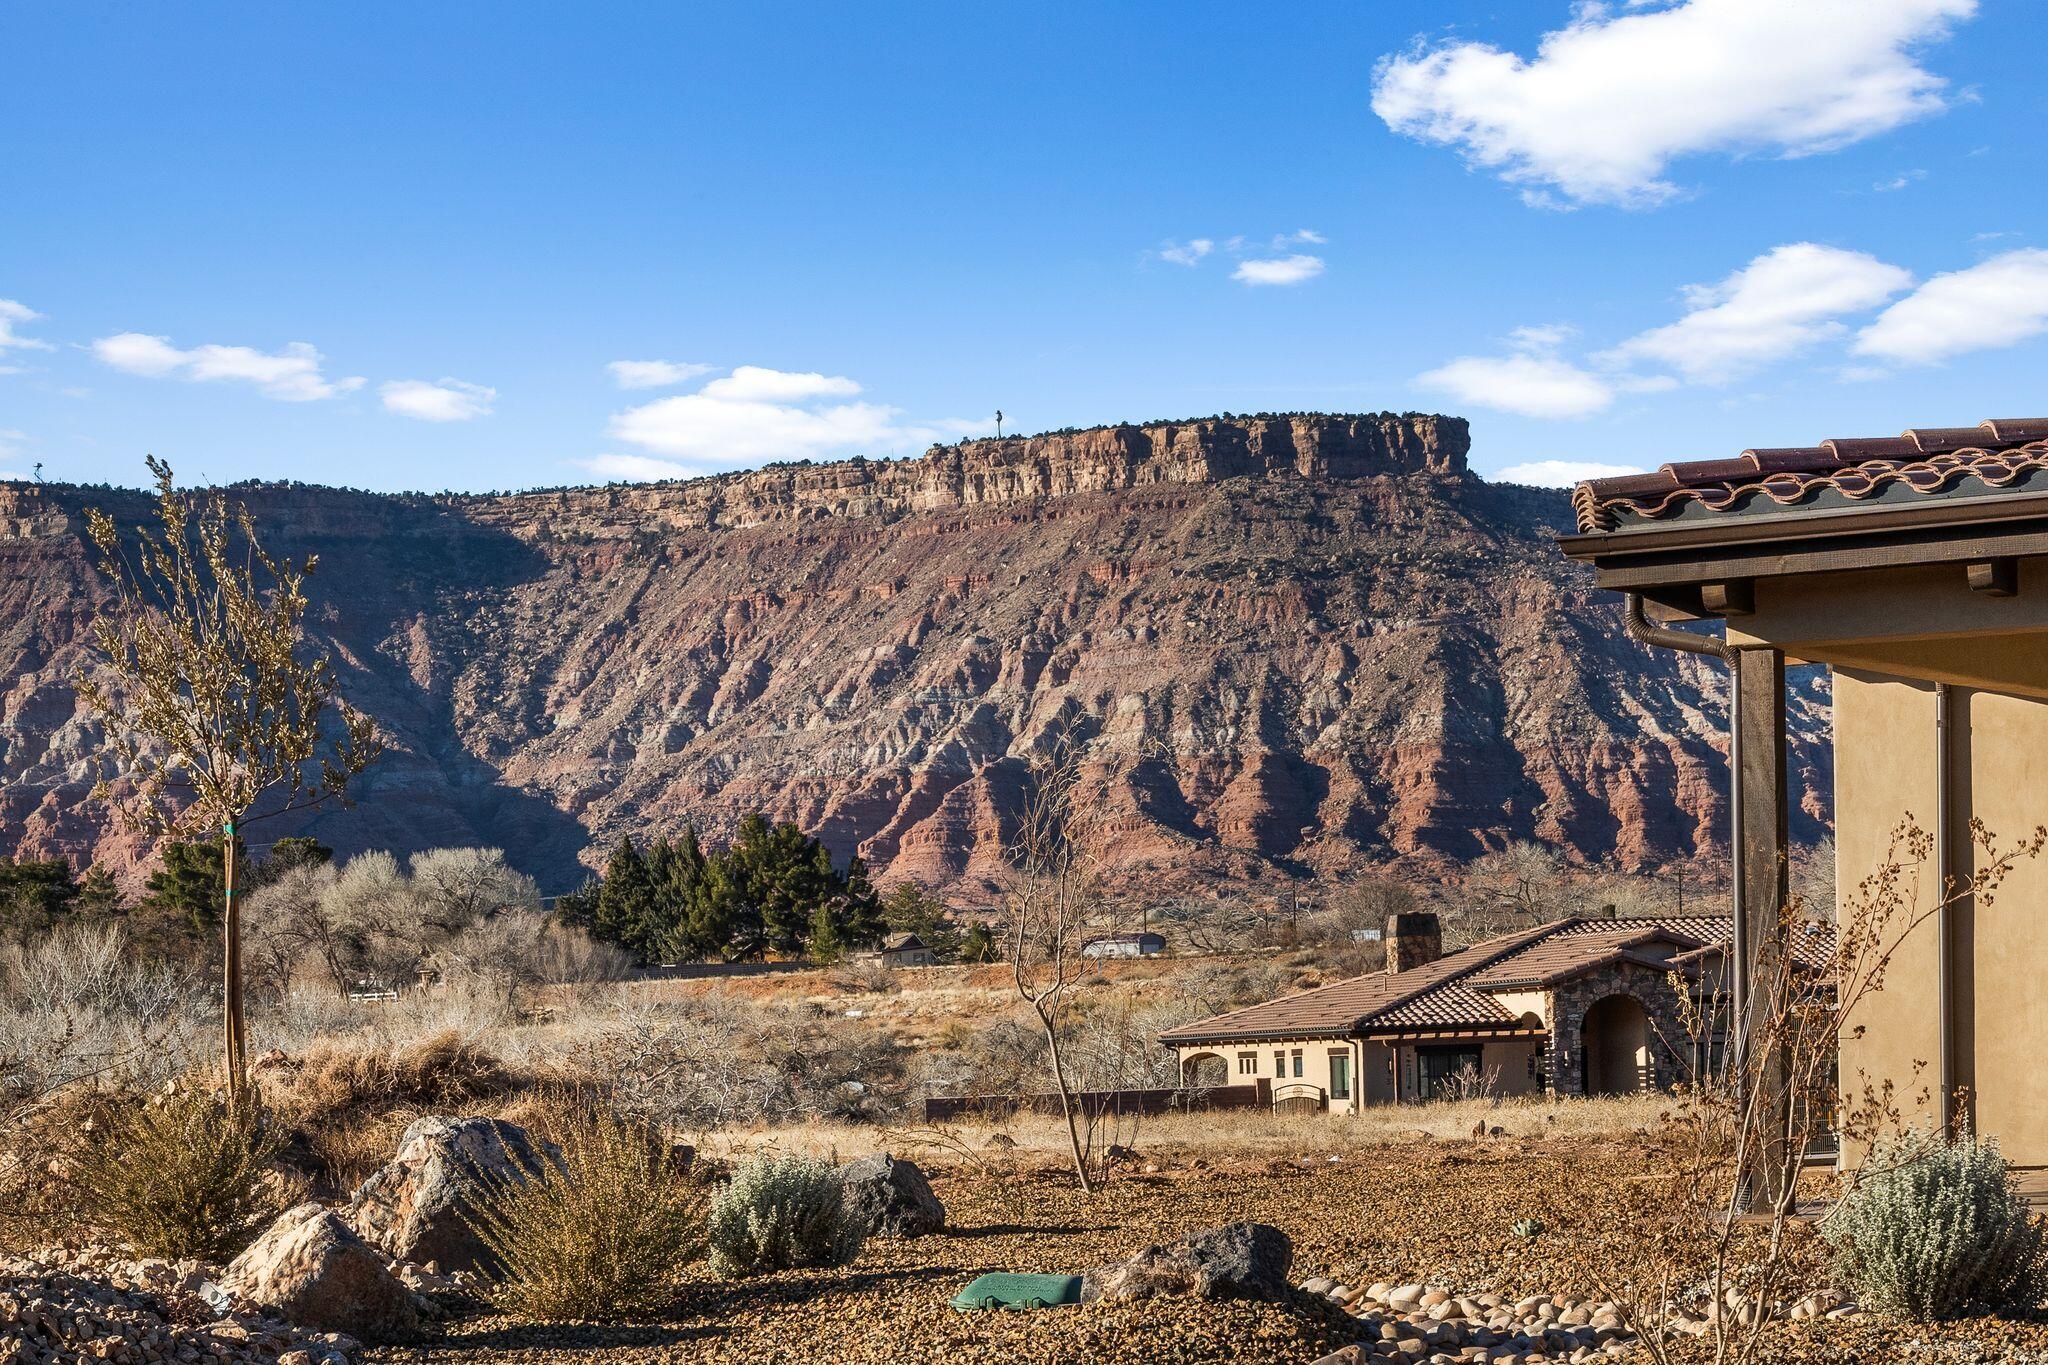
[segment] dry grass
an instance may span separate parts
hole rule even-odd
[[[1249,1109],[1166,1115],[1139,1120],[1130,1143],[1137,1151],[1136,1164],[1153,1158],[1229,1154],[1320,1161],[1358,1151],[1418,1142],[1470,1142],[1482,1124],[1491,1142],[1610,1138],[1654,1135],[1663,1125],[1670,1101],[1659,1094],[1599,1099],[1543,1098],[1463,1101],[1369,1108],[1359,1115],[1279,1115]],[[828,1123],[733,1127],[706,1135],[705,1152],[714,1156],[764,1149],[843,1159],[882,1148],[919,1150],[920,1160],[941,1169],[965,1169],[979,1165],[973,1153],[1012,1151],[1022,1156],[1056,1157],[1065,1149],[1066,1133],[1057,1117],[1027,1113],[1005,1121],[966,1121],[933,1126],[905,1124],[882,1127]]]

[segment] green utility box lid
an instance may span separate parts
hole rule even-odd
[[[950,1301],[955,1309],[1032,1308],[1079,1304],[1082,1281],[1079,1276],[1032,1274],[992,1273],[979,1276]]]

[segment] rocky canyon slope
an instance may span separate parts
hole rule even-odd
[[[276,549],[320,554],[313,629],[351,700],[373,715],[390,745],[352,809],[320,813],[311,831],[340,848],[502,844],[552,892],[569,888],[619,834],[673,833],[691,820],[716,835],[758,807],[886,870],[977,897],[997,874],[1030,755],[1057,732],[1085,739],[1107,870],[1124,882],[1315,875],[1393,859],[1437,868],[1522,837],[1553,843],[1584,863],[1638,870],[1719,852],[1725,823],[1724,690],[1716,665],[1642,648],[1550,539],[1570,519],[1563,493],[1489,484],[1466,472],[1467,425],[1456,417],[1379,415],[1224,418],[964,443],[909,461],[797,464],[683,483],[476,496],[389,496],[292,485],[238,488]],[[134,523],[148,510],[136,493],[0,483],[0,851],[55,852],[132,867],[143,853],[89,797],[99,740],[71,691],[99,588],[80,537],[87,505]],[[1806,834],[1826,812],[1825,685],[1808,679],[1793,700]]]

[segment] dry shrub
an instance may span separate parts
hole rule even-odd
[[[369,1040],[317,1042],[299,1058],[268,1065],[258,1062],[259,1075],[279,1083],[279,1108],[289,1114],[296,1129],[297,1156],[332,1189],[348,1188],[389,1159],[399,1133],[417,1113],[467,1110],[480,1101],[501,1098],[520,1084],[491,1051],[458,1030],[444,1030],[391,1048]]]
[[[593,1121],[562,1131],[563,1163],[528,1171],[524,1180],[491,1183],[468,1215],[498,1264],[484,1294],[500,1311],[525,1320],[577,1320],[654,1312],[671,1300],[683,1268],[703,1249],[703,1192],[671,1164],[666,1146],[645,1130],[604,1114]]]
[[[94,1137],[79,1150],[69,1173],[79,1215],[86,1225],[116,1237],[137,1255],[225,1261],[244,1250],[285,1205],[289,1193],[269,1169],[283,1144],[283,1131],[247,1096],[232,1100],[187,1082],[147,1102],[106,1107]]]

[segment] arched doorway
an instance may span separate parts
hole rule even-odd
[[[1651,1081],[1650,1032],[1647,1014],[1640,1002],[1629,995],[1615,995],[1598,1000],[1585,1014],[1581,1035],[1585,1072],[1585,1092],[1589,1095],[1629,1095],[1650,1087]]]
[[[1191,1055],[1184,1059],[1182,1066],[1182,1082],[1185,1087],[1201,1088],[1220,1087],[1228,1084],[1230,1079],[1226,1062],[1220,1054],[1206,1052]]]

